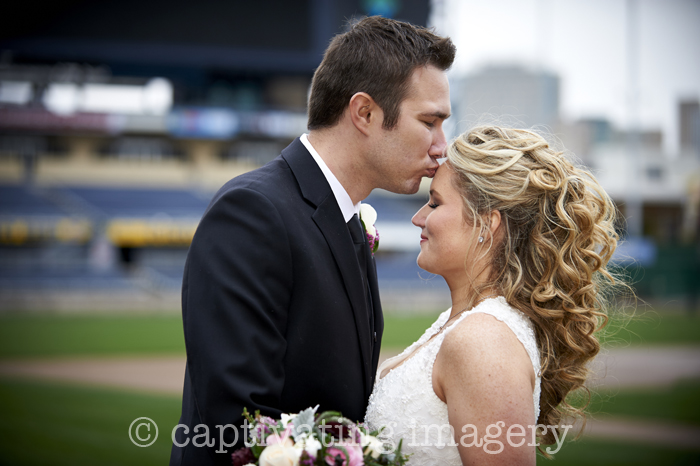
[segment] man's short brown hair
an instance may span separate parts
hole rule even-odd
[[[453,63],[456,50],[450,39],[441,37],[426,28],[378,16],[372,16],[364,19],[352,26],[349,31],[334,37],[326,51],[324,57],[313,78],[308,110],[308,130],[332,127],[339,121],[352,96],[358,92],[367,92],[384,112],[383,128],[392,129],[398,121],[400,106],[408,91],[411,76],[416,67],[431,65],[443,71],[448,69]]]

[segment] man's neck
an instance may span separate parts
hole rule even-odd
[[[372,189],[370,182],[366,177],[365,169],[362,163],[362,156],[359,152],[358,141],[333,128],[309,131],[308,140],[346,191],[355,205],[364,199],[371,193]]]

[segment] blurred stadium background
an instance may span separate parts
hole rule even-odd
[[[30,0],[5,6],[0,39],[0,320],[1,358],[174,353],[181,356],[183,348],[178,312],[182,272],[189,242],[213,193],[228,179],[266,163],[306,129],[305,105],[311,78],[331,37],[345,28],[351,19],[376,13],[423,25],[444,26],[450,2],[435,0],[278,0],[238,1]],[[684,344],[697,354],[700,277],[700,95],[677,98],[677,150],[669,155],[665,131],[632,125],[623,129],[606,118],[568,119],[561,112],[561,89],[567,84],[556,71],[515,62],[489,64],[450,75],[453,111],[448,138],[488,115],[502,122],[545,128],[597,174],[627,220],[619,225],[624,242],[614,260],[627,271],[638,294],[660,315],[651,319],[659,334],[635,327],[627,337],[641,336],[655,344]],[[384,307],[396,326],[389,339],[390,350],[410,343],[437,311],[450,305],[444,282],[416,268],[419,233],[409,220],[427,198],[427,182],[416,196],[399,196],[377,190],[366,200],[377,209],[381,246],[376,257]],[[699,457],[665,449],[634,456],[628,447],[583,443],[601,454],[595,464],[638,464],[671,456],[677,464],[693,464]],[[82,390],[29,385],[5,379],[0,385],[8,405],[22,393],[57,393],[64,404],[87,396]],[[113,463],[150,464],[165,462],[167,435],[158,456],[139,456],[132,452]],[[691,385],[674,398],[680,407],[698,393],[698,370]],[[42,464],[47,456],[9,460],[0,453],[0,464]],[[176,423],[179,405],[171,400],[163,409],[170,424]],[[591,464],[580,446],[567,464]],[[90,464],[99,455],[78,461],[72,449],[63,464]],[[617,1],[633,14],[645,1]],[[127,450],[126,425],[114,428],[126,443],[116,448]],[[92,421],[103,418],[105,407],[97,403]],[[132,327],[114,315],[137,316]],[[159,403],[139,401],[119,401],[132,407]],[[659,395],[652,395],[634,403],[657,403]],[[686,423],[700,426],[697,409]],[[28,414],[20,410],[9,417],[26,421]],[[165,312],[165,320],[151,321],[154,311]],[[635,23],[630,20],[619,26],[635,33]],[[91,320],[95,313],[109,316],[109,320]],[[58,431],[66,413],[56,413]],[[52,318],[52,313],[70,313],[72,317]],[[155,338],[153,345],[136,343]]]
[[[346,21],[364,14],[384,14],[420,24],[441,23],[428,1],[302,1],[292,3],[271,1],[206,3],[37,1],[12,6],[10,17],[0,36],[0,309],[132,309],[175,308],[188,243],[212,194],[228,179],[267,162],[305,129],[305,105],[311,77],[331,36],[346,27]],[[454,114],[450,137],[486,115],[517,124],[546,128],[598,175],[628,221],[619,227],[626,240],[617,259],[634,268],[639,295],[650,300],[671,300],[690,310],[697,308],[700,271],[697,246],[700,194],[700,113],[697,97],[678,101],[680,153],[672,161],[664,154],[661,130],[621,130],[605,119],[564,120],[560,113],[561,78],[554,72],[516,64],[486,66],[451,78]],[[424,308],[428,302],[444,305],[444,286],[415,267],[418,232],[409,219],[426,198],[425,189],[411,198],[377,191],[367,200],[378,210],[383,245],[377,257],[380,281],[387,309]]]
[[[305,105],[311,77],[330,38],[356,16],[380,13],[420,24],[439,23],[428,1],[301,1],[292,3],[269,1],[257,2],[208,2],[203,3],[38,1],[13,6],[0,38],[0,309],[106,309],[175,308],[187,246],[209,198],[226,180],[271,160],[294,138],[305,131]],[[454,112],[449,137],[487,114],[506,122],[546,128],[598,175],[629,221],[619,226],[626,242],[617,258],[634,267],[639,295],[650,300],[671,300],[690,310],[697,308],[700,271],[697,246],[700,194],[700,114],[697,97],[678,101],[680,152],[669,164],[659,130],[620,130],[604,118],[566,121],[560,114],[561,79],[553,72],[516,64],[483,67],[451,79]],[[426,303],[445,304],[443,283],[423,274],[415,266],[418,232],[408,221],[427,196],[424,189],[414,197],[394,196],[378,190],[367,200],[377,208],[383,245],[376,259],[387,309],[425,308]]]
[[[429,12],[429,2],[365,2],[356,1],[244,2],[211,2],[173,5],[169,2],[34,2],[13,8],[14,21],[0,33],[0,277],[1,309],[152,309],[177,308],[181,275],[188,246],[199,219],[214,192],[228,179],[269,161],[306,128],[305,106],[311,77],[330,38],[356,16],[383,12],[425,26]],[[409,221],[426,196],[405,198],[378,193],[369,200],[379,210],[383,249],[378,259],[383,287],[403,305],[422,302],[407,298],[418,275],[415,259],[419,235]],[[424,291],[445,289],[431,280]]]

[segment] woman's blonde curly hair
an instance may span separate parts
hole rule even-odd
[[[491,239],[491,275],[472,290],[475,297],[483,290],[494,287],[502,293],[509,304],[525,313],[533,322],[541,357],[541,390],[539,425],[558,426],[564,415],[582,416],[584,412],[565,401],[569,393],[584,386],[588,374],[587,363],[599,352],[600,344],[594,333],[606,324],[606,290],[617,282],[606,266],[617,246],[618,236],[615,230],[616,208],[609,196],[589,172],[570,163],[561,152],[554,150],[543,137],[529,130],[482,126],[461,135],[449,145],[447,152],[448,163],[456,175],[454,179],[465,205],[465,219],[475,228],[485,233],[490,211],[500,211],[503,230],[502,240]],[[540,439],[545,444],[555,443],[554,434],[550,431]]]

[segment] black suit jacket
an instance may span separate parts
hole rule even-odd
[[[230,447],[219,445],[220,432],[228,445],[235,441],[234,429],[222,427],[228,424],[241,426],[243,408],[276,417],[283,412],[294,413],[320,403],[319,411],[336,410],[357,421],[363,418],[377,368],[383,323],[374,262],[368,251],[368,276],[375,313],[367,308],[361,274],[351,236],[332,191],[321,170],[298,138],[274,160],[261,168],[231,180],[220,189],[207,208],[191,244],[185,268],[182,292],[182,308],[187,360],[180,425],[171,454],[170,465],[232,464],[230,455],[244,440],[240,426],[237,445]],[[209,434],[196,438],[199,446],[209,438],[213,447],[194,446],[194,437],[206,431],[200,424],[206,424]]]

